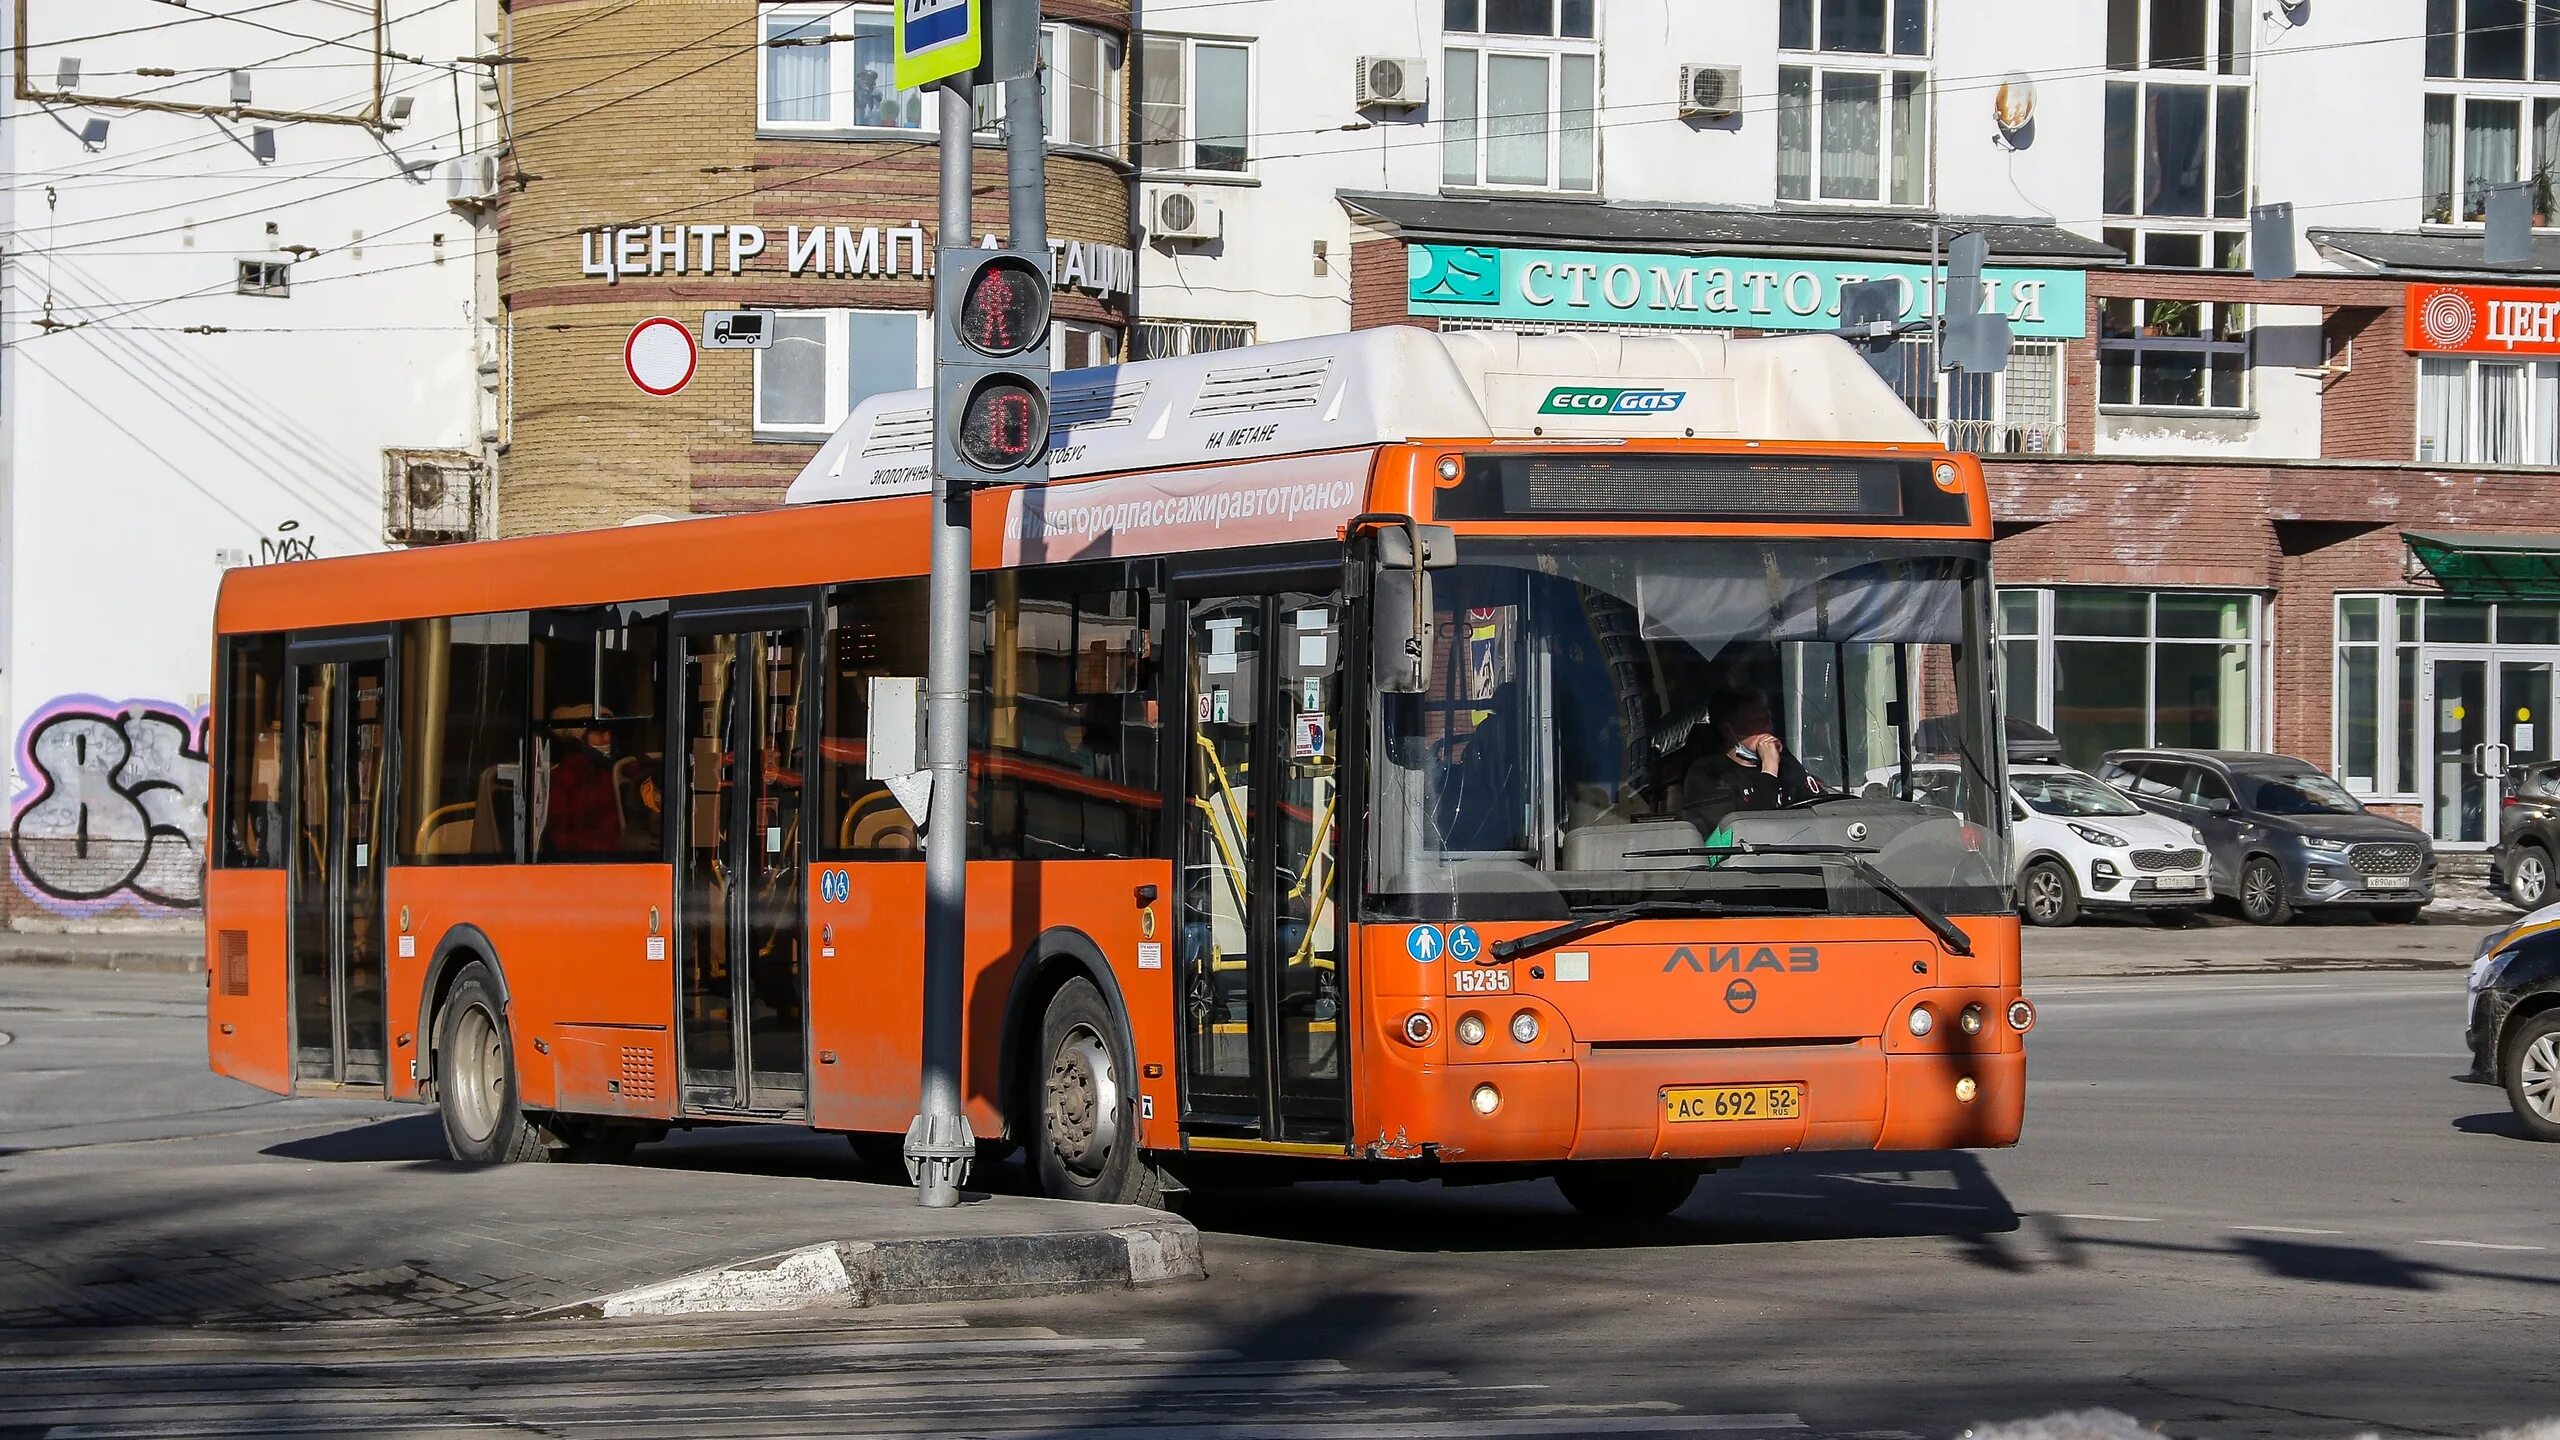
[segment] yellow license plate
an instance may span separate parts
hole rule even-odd
[[[1791,1084],[1713,1087],[1673,1087],[1662,1091],[1668,1123],[1767,1120],[1788,1120],[1800,1117],[1803,1094],[1802,1086]]]

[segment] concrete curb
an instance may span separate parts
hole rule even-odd
[[[73,952],[58,950],[21,949],[13,946],[0,947],[0,964],[137,973],[176,974],[201,974],[207,968],[201,947],[189,952],[165,950],[122,949]]]
[[[953,1236],[874,1242],[827,1242],[709,1269],[524,1316],[536,1320],[788,1311],[819,1307],[863,1307],[965,1300],[1026,1298],[1205,1278],[1197,1230],[1176,1216],[1110,1230]]]

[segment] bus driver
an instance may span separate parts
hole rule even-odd
[[[1729,686],[1714,692],[1709,701],[1711,732],[1703,726],[1691,734],[1712,733],[1715,743],[1686,766],[1681,789],[1683,813],[1710,835],[1735,810],[1771,810],[1807,799],[1824,789],[1777,737],[1772,707],[1764,692],[1748,686]]]

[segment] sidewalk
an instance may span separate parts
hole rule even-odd
[[[0,930],[0,964],[48,964],[117,971],[192,974],[204,971],[205,945],[201,924],[190,924],[182,928],[141,930],[77,931]]]

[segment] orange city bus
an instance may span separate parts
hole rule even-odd
[[[1829,337],[1434,334],[1403,327],[1060,375],[1049,485],[976,494],[964,1097],[978,1135],[1023,1150],[1046,1193],[1133,1203],[1225,1178],[1553,1176],[1578,1208],[1618,1216],[1665,1213],[1711,1168],[1757,1154],[2010,1145],[2021,1131],[2028,1028],[2008,881],[1986,492],[1975,461],[1943,450],[1849,348]],[[923,868],[906,764],[925,654],[929,428],[922,391],[863,402],[772,511],[230,571],[218,599],[208,1044],[214,1069],[277,1092],[377,1095],[438,1105],[453,1155],[472,1162],[615,1156],[674,1127],[769,1121],[843,1132],[885,1166],[918,1106]],[[1923,759],[1955,779],[1911,787]]]

